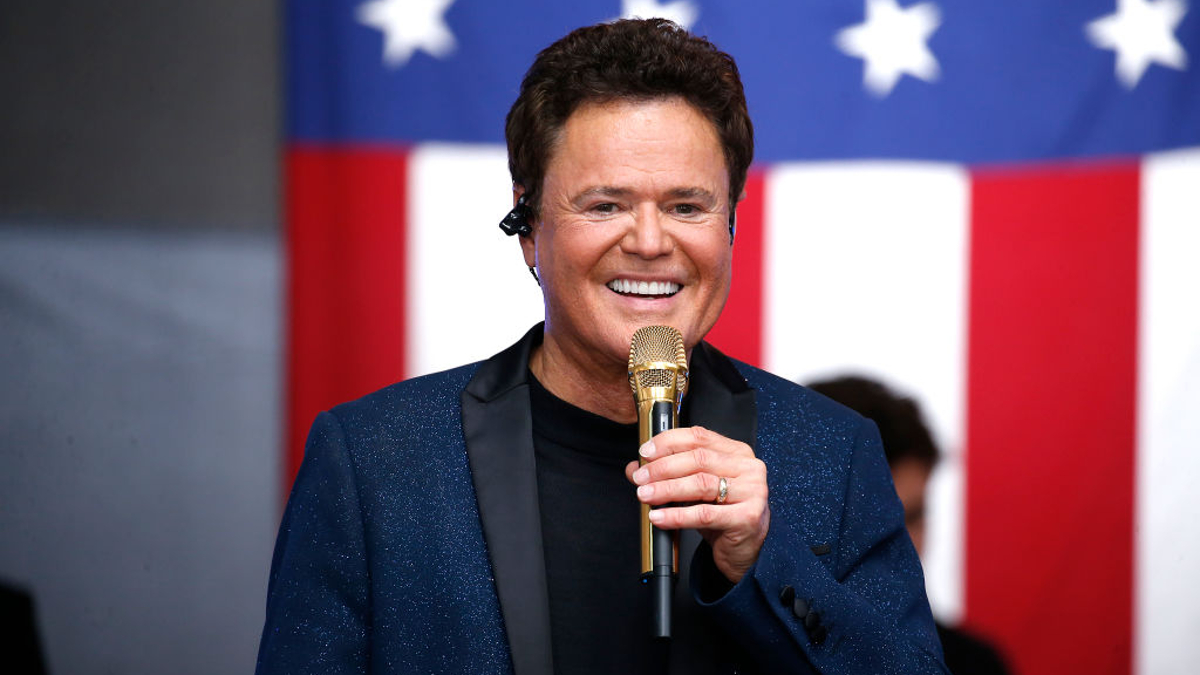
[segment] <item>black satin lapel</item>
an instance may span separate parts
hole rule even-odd
[[[754,390],[750,388],[729,359],[706,343],[702,343],[693,350],[693,360],[689,385],[687,424],[703,426],[730,438],[744,442],[756,448],[757,414]]]
[[[525,376],[530,346],[529,335],[522,343],[485,363],[462,396],[463,430],[483,527],[516,675],[552,675],[549,607],[542,545],[529,395]]]
[[[684,423],[690,426],[703,426],[730,438],[744,442],[754,448],[757,425],[755,394],[728,359],[705,343],[701,343],[693,351]],[[714,635],[714,629],[705,630],[704,626],[712,620],[702,614],[691,595],[690,584],[690,563],[703,537],[695,530],[681,531],[679,557],[681,569],[675,593],[676,633],[681,636]],[[718,672],[729,655],[721,653],[724,647],[720,640],[695,640],[675,639],[671,647],[670,675],[691,675],[704,672]]]

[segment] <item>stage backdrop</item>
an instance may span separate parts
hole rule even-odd
[[[739,60],[757,132],[757,162],[739,213],[733,295],[711,340],[733,355],[797,381],[851,371],[882,377],[924,401],[948,458],[937,476],[927,576],[935,610],[995,638],[1020,674],[1189,672],[1200,658],[1199,498],[1189,484],[1200,470],[1200,188],[1200,11],[1181,0],[833,1],[793,3],[637,0],[581,3],[494,3],[477,0],[291,0],[287,6],[288,471],[289,482],[316,412],[399,379],[483,358],[512,342],[541,315],[540,293],[522,264],[518,246],[495,227],[512,203],[502,140],[503,118],[536,51],[574,27],[624,16],[667,16],[712,40]]]

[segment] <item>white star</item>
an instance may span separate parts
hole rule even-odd
[[[622,19],[638,18],[664,18],[672,21],[686,30],[690,30],[698,15],[698,10],[694,3],[684,0],[678,0],[660,5],[657,0],[622,0]]]
[[[454,0],[371,0],[359,6],[356,15],[358,22],[382,31],[384,35],[383,61],[389,66],[396,68],[405,65],[418,48],[434,57],[443,58],[452,53],[457,47],[455,38],[445,23],[444,14]]]
[[[1187,54],[1173,33],[1188,10],[1185,0],[1117,0],[1117,11],[1087,24],[1085,31],[1090,41],[1099,48],[1116,51],[1116,76],[1127,89],[1133,89],[1153,62],[1182,71],[1187,68]]]
[[[836,46],[846,54],[864,59],[864,85],[871,93],[882,98],[889,94],[904,73],[930,83],[940,76],[939,64],[927,45],[927,41],[941,23],[940,11],[934,2],[923,2],[904,9],[899,8],[896,0],[866,0],[864,23],[840,30],[835,39]]]

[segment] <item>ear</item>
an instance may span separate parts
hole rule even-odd
[[[742,192],[734,203],[730,205],[728,225],[728,229],[730,238],[730,246],[732,247],[734,243],[737,220],[737,208],[746,197],[746,193],[744,189]]]
[[[537,222],[529,222],[532,232],[530,235],[518,237],[525,262],[528,267],[536,267],[536,238],[540,229]],[[518,201],[525,192],[524,186],[514,184],[512,192],[513,206],[517,205]]]
[[[536,228],[535,235],[520,237],[520,243],[525,263],[528,267],[537,268],[536,253]]]

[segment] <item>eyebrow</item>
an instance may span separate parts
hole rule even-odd
[[[706,189],[697,187],[691,187],[687,188],[675,188],[668,193],[675,198],[706,200],[712,202],[716,202],[716,195]]]
[[[577,203],[594,196],[617,197],[628,197],[633,191],[623,188],[619,188],[611,186],[594,186],[586,189],[577,194],[572,201]]]
[[[590,197],[598,196],[613,197],[628,197],[634,192],[629,189],[612,186],[595,186],[584,190],[576,195],[572,202],[577,203],[584,201]],[[680,187],[668,191],[668,197],[675,199],[694,199],[716,203],[716,196],[709,190],[698,187]]]

